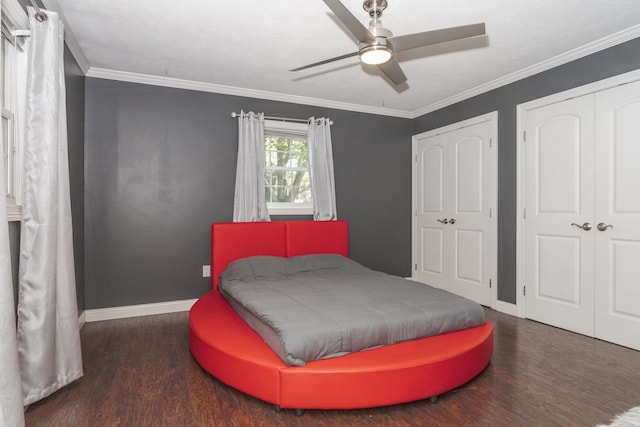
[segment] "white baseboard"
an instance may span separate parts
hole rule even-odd
[[[83,327],[86,322],[86,311],[83,311],[79,316],[78,318],[79,326],[80,330]]]
[[[145,304],[85,310],[80,317],[84,316],[84,321],[89,322],[118,319],[143,316],[188,311],[198,299],[191,299],[189,300],[184,300]]]
[[[497,311],[514,316],[518,317],[517,305],[515,304],[510,303],[498,300],[496,303],[496,311]]]

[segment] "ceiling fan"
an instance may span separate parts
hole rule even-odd
[[[365,64],[377,66],[396,85],[404,83],[407,79],[395,56],[396,53],[424,46],[477,36],[485,34],[485,24],[481,23],[434,30],[394,37],[391,32],[382,25],[380,18],[387,5],[387,0],[363,0],[363,7],[368,13],[372,19],[369,24],[369,29],[365,28],[358,20],[339,0],[322,0],[358,41],[358,51],[339,56],[296,68],[289,71],[298,71],[355,56],[359,56],[361,61]]]

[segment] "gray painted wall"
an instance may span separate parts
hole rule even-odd
[[[210,289],[210,280],[201,278],[201,265],[210,264],[210,223],[231,220],[237,155],[237,121],[229,116],[232,111],[259,111],[271,116],[306,118],[311,116],[331,118],[337,203],[339,218],[350,221],[350,253],[354,259],[372,268],[403,276],[410,276],[411,140],[412,128],[410,120],[286,103],[91,78],[86,78],[85,141],[85,305],[86,309],[196,298]]]
[[[64,59],[65,63],[65,72],[67,127],[69,166],[73,236],[74,255],[78,311],[82,312],[85,308],[85,299],[84,290],[85,286],[84,249],[84,144],[85,100],[85,78],[83,73],[70,51],[65,45]]]
[[[516,154],[516,106],[522,103],[640,68],[640,38],[625,43],[519,81],[423,116],[414,120],[414,134],[420,133],[493,111],[498,111],[499,168],[498,175],[498,300],[512,303],[516,302]]]
[[[18,278],[19,256],[20,230],[20,222],[16,221],[10,221],[9,224],[9,235],[10,251],[12,275],[13,288],[14,302],[14,307],[17,307],[18,299]]]

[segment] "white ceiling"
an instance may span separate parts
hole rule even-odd
[[[288,69],[355,51],[357,46],[321,0],[181,0],[43,0],[46,6],[61,12],[89,65],[88,75],[117,77],[121,73],[136,73],[162,79],[203,83],[214,89],[242,89],[261,97],[410,117],[539,71],[610,45],[640,36],[640,0],[391,0],[381,20],[395,35],[400,35],[485,21],[488,36],[473,40],[422,48],[398,54],[397,58],[408,79],[408,84],[396,88],[374,67],[361,65],[356,57],[294,73]],[[369,19],[360,0],[342,0],[346,7],[367,27]]]

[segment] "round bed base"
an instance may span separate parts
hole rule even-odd
[[[233,388],[282,408],[305,409],[341,409],[362,408],[391,405],[435,397],[464,384],[479,374],[489,363],[493,350],[493,327],[488,321],[482,326],[428,338],[420,339],[349,354],[345,356],[311,362],[303,367],[288,367],[239,316],[217,291],[211,291],[199,299],[190,310],[190,346],[192,354],[204,370]]]

